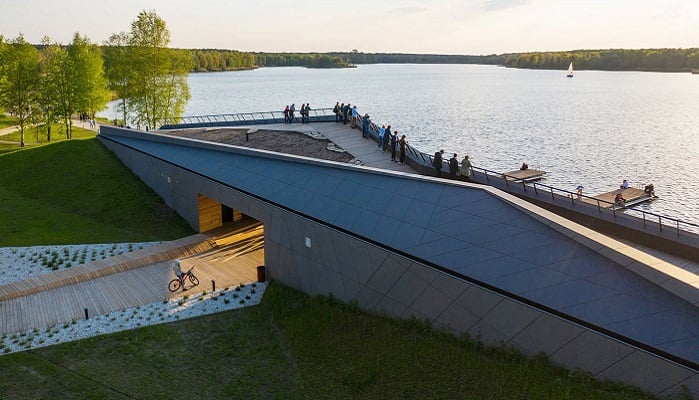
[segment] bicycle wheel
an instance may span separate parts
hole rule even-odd
[[[180,280],[176,278],[176,279],[171,280],[168,285],[168,287],[169,291],[174,292],[175,292],[180,289],[181,285],[181,284]]]
[[[190,273],[189,279],[191,283],[195,286],[197,286],[199,285],[199,281],[197,277],[195,275],[191,274]]]

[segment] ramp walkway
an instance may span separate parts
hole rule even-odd
[[[264,264],[263,227],[260,223],[236,228],[226,227],[204,234],[199,234],[137,251],[42,275],[37,277],[0,286],[0,334],[10,334],[35,328],[41,329],[56,324],[84,318],[85,308],[91,316],[156,302],[183,295],[182,291],[172,293],[167,290],[167,283],[174,278],[171,262],[180,258],[183,271],[195,266],[194,271],[200,281],[200,285],[195,287],[187,286],[186,294],[194,294],[212,290],[212,281],[220,288],[256,281],[257,275],[256,267]]]

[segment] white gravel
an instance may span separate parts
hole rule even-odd
[[[85,319],[75,320],[46,327],[13,334],[0,336],[0,354],[4,354],[71,341],[78,340],[93,336],[133,329],[149,325],[171,322],[192,317],[220,312],[258,304],[268,283],[254,283],[235,287],[224,288],[216,291],[190,295],[185,294],[181,297],[127,309]],[[63,246],[10,247],[0,248],[0,284],[24,279],[54,270],[147,247],[158,243],[110,244]],[[87,254],[81,262],[82,254]]]

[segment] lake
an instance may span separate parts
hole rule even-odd
[[[584,194],[592,195],[616,189],[624,178],[633,186],[653,182],[659,199],[639,208],[699,224],[699,75],[683,73],[576,71],[575,78],[567,78],[564,70],[529,70],[477,65],[441,65],[379,64],[346,69],[265,68],[247,71],[191,74],[189,78],[191,97],[185,115],[196,115],[281,110],[288,104],[310,103],[313,108],[331,107],[338,101],[357,105],[361,113],[368,113],[376,124],[389,124],[407,137],[411,145],[429,154],[443,148],[447,153],[469,154],[475,166],[503,172],[517,169],[525,161],[532,167],[547,171],[546,184],[573,191],[577,185],[584,185]]]

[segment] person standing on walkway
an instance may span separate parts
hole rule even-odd
[[[348,121],[348,115],[350,111],[350,103],[346,103],[348,104],[344,106],[342,111],[343,115],[343,124],[345,124],[346,125]]]
[[[295,105],[293,102],[289,110],[289,124],[293,123],[295,110]]]
[[[391,152],[391,161],[397,162],[396,157],[396,149],[398,141],[397,135],[398,131],[396,131],[391,134],[390,140]]]
[[[287,124],[289,123],[289,119],[290,111],[289,105],[286,105],[285,109],[284,110],[284,123]]]
[[[384,141],[384,137],[386,130],[385,125],[382,125],[379,129],[377,144],[377,148],[380,149],[382,148],[382,145]]]
[[[454,153],[452,158],[449,159],[449,167],[450,175],[451,179],[456,179],[456,175],[458,170],[459,164],[457,157],[457,153]]]
[[[469,157],[469,155],[465,155],[462,161],[461,162],[461,166],[460,173],[463,178],[470,181],[471,174],[472,170],[472,166]]]
[[[444,150],[439,150],[441,151],[436,152],[433,159],[433,165],[435,169],[436,178],[437,177],[441,177],[442,161],[442,155],[444,152]]]
[[[370,118],[368,114],[365,114],[363,118],[362,119],[362,137],[365,138],[370,138],[369,134]]]
[[[399,142],[400,146],[400,157],[399,162],[402,166],[403,165],[407,148],[407,142],[406,135],[402,135],[402,136]]]
[[[357,120],[359,116],[358,111],[356,105],[352,107],[351,112],[351,125],[352,129],[355,129],[356,127]]]
[[[335,121],[336,123],[340,121],[340,118],[341,106],[339,102],[339,100],[334,107],[333,110],[333,111],[335,115]]]
[[[385,131],[382,144],[382,150],[383,152],[387,151],[389,142],[390,142],[391,136],[391,127],[392,126],[388,125],[385,130]]]

